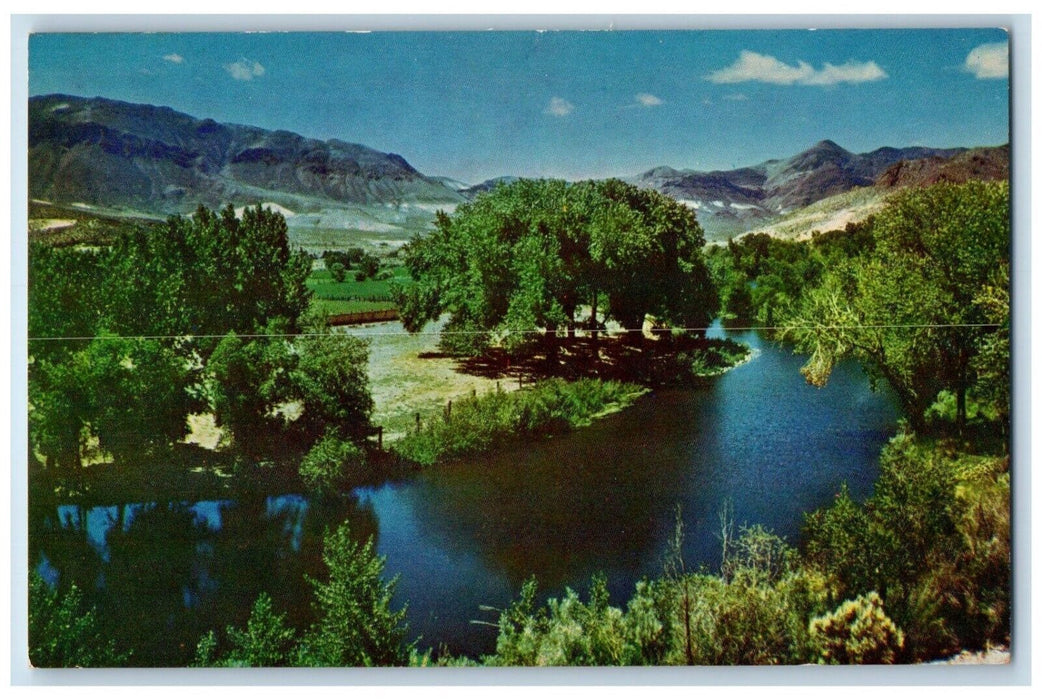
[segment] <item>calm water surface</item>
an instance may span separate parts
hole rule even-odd
[[[804,512],[827,504],[845,481],[856,498],[867,496],[876,477],[879,449],[896,427],[897,414],[891,396],[872,392],[856,364],[841,364],[824,390],[807,386],[798,371],[804,359],[750,331],[729,334],[757,350],[754,359],[693,391],[657,391],[629,409],[570,435],[425,472],[408,481],[360,490],[338,501],[318,503],[293,494],[247,500],[78,507],[72,504],[39,504],[30,515],[30,548],[38,570],[53,580],[67,576],[91,592],[107,624],[140,654],[139,663],[180,665],[190,660],[197,640],[206,630],[243,624],[258,593],[266,590],[298,629],[310,621],[308,575],[321,575],[321,540],[324,529],[348,519],[359,537],[373,536],[389,574],[400,574],[396,599],[409,605],[410,630],[422,645],[475,655],[493,650],[496,630],[470,621],[496,619],[478,606],[504,607],[529,575],[535,575],[545,595],[559,595],[567,585],[586,593],[591,574],[605,572],[616,603],[623,604],[639,577],[659,575],[678,504],[686,524],[684,556],[688,566],[719,564],[719,512],[729,504],[736,523],[762,524],[795,543]]]

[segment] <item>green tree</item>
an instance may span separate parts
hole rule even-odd
[[[82,367],[83,353],[62,360],[34,359],[30,365],[28,391],[28,415],[29,449],[45,459],[47,468],[68,474],[80,466],[81,454],[89,435],[87,428],[89,403],[88,387],[81,373],[89,368]]]
[[[90,431],[98,438],[101,447],[109,452],[119,461],[129,460],[156,448],[162,448],[187,435],[186,417],[198,403],[186,392],[190,373],[185,359],[157,340],[100,337],[91,342],[83,354],[81,365],[86,373],[80,376],[88,390],[88,411],[86,416]]]
[[[980,341],[979,350],[973,361],[971,369],[977,378],[975,389],[979,398],[990,403],[998,415],[1000,424],[1005,428],[1009,425],[1011,390],[1010,280],[1009,263],[1002,263],[994,270],[990,279],[979,291],[973,302],[983,310],[985,323],[994,328],[994,332],[984,334]]]
[[[1009,184],[971,182],[960,185],[942,184],[922,189],[908,189],[895,196],[873,224],[874,249],[863,258],[833,269],[807,297],[800,313],[789,323],[787,331],[811,357],[802,371],[812,384],[825,384],[833,366],[843,356],[857,357],[875,379],[885,379],[901,401],[913,426],[922,427],[925,411],[941,389],[949,389],[957,396],[957,420],[960,426],[966,421],[966,394],[976,382],[976,358],[992,337],[1003,332],[982,293],[995,285],[994,273],[1009,263]]]
[[[112,667],[125,665],[130,653],[118,650],[114,640],[104,638],[100,630],[95,610],[86,605],[81,591],[74,584],[64,591],[49,585],[37,573],[31,573],[29,581],[28,635],[30,664],[38,668],[81,667]]]
[[[339,262],[334,262],[329,267],[330,276],[335,282],[340,283],[344,282],[346,278],[346,274],[347,270],[343,264]]]
[[[230,430],[238,448],[248,454],[259,455],[267,443],[266,438],[279,436],[285,422],[276,413],[277,408],[289,401],[290,391],[289,372],[293,365],[294,358],[288,341],[278,335],[279,325],[272,325],[267,328],[271,333],[261,337],[242,337],[232,332],[222,338],[211,355],[206,367],[210,380],[208,393],[217,424]]]
[[[56,360],[82,347],[94,335],[101,324],[104,311],[102,288],[105,277],[106,256],[101,252],[71,248],[61,248],[30,241],[28,252],[28,320],[27,334],[29,341],[28,353],[35,360]]]
[[[310,299],[305,280],[311,266],[308,255],[290,252],[285,222],[281,215],[259,207],[246,209],[239,218],[230,205],[218,214],[201,207],[191,218],[173,217],[163,226],[123,230],[110,249],[93,252],[32,247],[29,311],[30,334],[40,339],[31,345],[29,388],[31,448],[57,464],[78,466],[82,444],[92,436],[98,438],[103,449],[122,459],[183,437],[188,413],[203,409],[204,387],[208,382],[223,419],[242,424],[247,409],[266,415],[277,395],[265,382],[282,381],[285,358],[272,358],[270,349],[229,340],[213,372],[203,370],[220,337],[231,331],[241,334],[295,333]],[[213,391],[213,375],[233,383]],[[71,340],[41,340],[63,336]],[[249,365],[262,358],[259,368]]]
[[[226,632],[230,650],[222,656],[217,656],[218,642],[216,634],[212,631],[203,637],[198,644],[195,666],[247,667],[278,667],[291,665],[294,660],[293,654],[297,639],[294,629],[287,626],[285,613],[275,613],[270,595],[262,592],[255,602],[245,628],[239,629],[232,626],[227,627]]]
[[[612,318],[629,328],[639,329],[647,313],[666,326],[704,328],[716,310],[716,298],[702,254],[704,237],[692,211],[664,196],[616,181],[571,183],[547,180],[522,180],[499,188],[457,209],[452,217],[440,213],[433,233],[408,245],[405,263],[417,284],[407,289],[397,288],[395,294],[407,329],[413,332],[446,311],[452,315],[445,332],[470,335],[470,352],[499,339],[509,348],[525,346],[527,339],[543,333],[552,353],[558,329],[574,330],[587,312],[588,324]]]
[[[102,336],[90,341],[87,346],[58,361],[36,360],[30,373],[29,414],[31,448],[48,458],[49,463],[66,471],[79,466],[82,449],[89,436],[97,437],[101,448],[122,462],[183,438],[187,431],[186,416],[199,404],[187,391],[192,374],[184,358],[162,342],[146,338],[126,338]]]
[[[367,279],[375,277],[379,269],[379,259],[372,255],[366,254],[357,262],[358,268],[356,276],[356,281],[363,281]]]
[[[303,413],[295,422],[295,428],[310,444],[321,437],[328,428],[333,428],[342,436],[360,444],[371,432],[370,417],[374,406],[368,383],[368,342],[346,334],[325,331],[308,334],[296,340],[294,346],[296,361],[288,376],[291,396],[301,404]]]
[[[411,646],[406,641],[405,609],[393,610],[392,601],[397,580],[383,581],[384,558],[375,554],[372,539],[361,545],[352,539],[348,525],[344,524],[325,537],[322,559],[329,571],[327,580],[308,579],[314,591],[314,606],[317,619],[300,643],[298,664],[308,666],[382,666],[403,665],[408,661]]]
[[[259,206],[245,209],[239,218],[230,204],[218,214],[202,206],[190,217],[171,217],[164,226],[122,236],[110,252],[105,296],[108,301],[105,328],[121,335],[200,336],[222,335],[228,332],[255,333],[278,317],[286,320],[291,331],[297,330],[297,321],[307,308],[311,294],[304,283],[310,271],[311,259],[304,251],[291,252],[286,224],[281,214]]]

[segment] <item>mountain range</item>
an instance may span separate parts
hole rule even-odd
[[[334,140],[320,141],[286,131],[274,131],[195,118],[168,108],[96,98],[49,95],[29,99],[29,196],[57,202],[81,202],[98,206],[123,207],[156,213],[190,212],[200,203],[213,207],[229,202],[273,201],[290,209],[314,209],[323,205],[380,205],[422,202],[456,204],[465,198],[442,181],[424,176],[399,155],[383,153],[363,145]]]
[[[635,185],[651,188],[668,195],[698,210],[700,221],[709,234],[736,233],[760,226],[773,219],[832,196],[861,187],[873,186],[881,175],[897,164],[930,159],[932,163],[942,163],[967,151],[967,149],[938,149],[921,147],[881,148],[868,153],[856,154],[846,150],[830,140],[823,140],[807,150],[785,159],[767,161],[758,165],[727,171],[702,172],[659,167],[626,179]]]
[[[389,232],[427,226],[435,209],[449,209],[516,177],[506,176],[472,186],[448,177],[422,175],[401,156],[338,140],[321,141],[293,133],[199,119],[164,107],[66,95],[46,95],[29,99],[29,197],[56,203],[73,203],[160,215],[191,212],[199,203],[214,208],[229,202],[240,204],[266,202],[282,206],[292,225]],[[734,170],[705,172],[661,166],[623,179],[638,186],[652,188],[695,209],[709,239],[719,239],[764,227],[805,207],[859,188],[887,189],[942,180],[989,179],[1009,177],[1009,147],[940,149],[920,147],[882,148],[863,154],[852,153],[827,139],[796,155]]]

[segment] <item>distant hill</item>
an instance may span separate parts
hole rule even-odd
[[[855,154],[828,140],[823,140],[807,150],[785,159],[767,161],[761,164],[733,170],[705,172],[659,167],[626,179],[632,183],[664,193],[698,210],[700,221],[710,237],[718,238],[746,231],[819,201],[860,187],[871,186],[887,168],[902,161],[935,158],[943,161],[962,153],[967,149],[936,149],[920,147],[883,148],[864,154]]]
[[[521,178],[513,176],[501,176],[487,180],[475,185],[460,189],[461,194],[471,199],[482,193],[491,191],[497,186],[501,184],[507,185],[517,181]]]
[[[240,204],[271,202],[298,212],[350,206],[423,205],[453,205],[465,200],[456,190],[438,179],[425,177],[400,156],[337,140],[321,141],[286,131],[273,131],[197,118],[167,108],[96,98],[50,95],[29,99],[29,195],[33,198],[62,203],[79,203],[153,213],[184,213],[201,203],[214,208],[231,201]]]
[[[1009,145],[963,150],[948,158],[937,155],[894,163],[883,171],[871,186],[857,188],[819,200],[805,207],[788,212],[752,230],[783,238],[806,238],[816,231],[826,231],[844,228],[847,224],[861,221],[883,209],[887,199],[893,192],[901,188],[926,186],[942,182],[961,183],[970,180],[1005,180],[1009,178]]]
[[[996,180],[1009,178],[1010,158],[1009,145],[999,147],[977,148],[965,151],[947,159],[936,157],[931,157],[895,163],[882,172],[876,179],[875,184],[880,187],[890,189],[911,186],[924,186],[942,182],[962,183],[971,180]]]

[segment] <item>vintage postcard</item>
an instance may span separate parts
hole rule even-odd
[[[1001,26],[788,29],[695,28],[672,29],[322,32],[32,32],[28,42],[28,143],[27,656],[33,668],[521,666],[789,666],[952,663],[1008,664],[1011,645],[1011,72],[1009,31]]]

